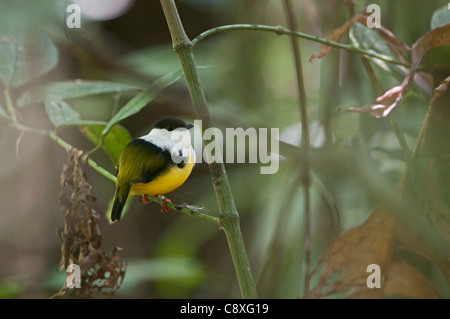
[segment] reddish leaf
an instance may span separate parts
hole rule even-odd
[[[367,17],[359,14],[354,16],[343,25],[337,28],[332,31],[324,38],[327,39],[327,40],[337,42],[350,27],[354,22],[359,21],[366,21]],[[332,48],[333,47],[323,44],[321,44],[319,51],[319,53],[311,56],[309,60],[310,62],[314,59],[317,58],[321,58],[327,55],[328,55]]]
[[[375,117],[383,117],[386,110],[391,110],[396,104],[399,97],[404,89],[402,85],[398,86],[392,88],[379,97],[374,101],[368,105],[363,107],[353,107],[346,109],[349,111],[359,112],[363,113],[367,113]]]
[[[412,61],[409,73],[405,78],[400,86],[392,88],[379,97],[373,102],[367,106],[359,108],[350,108],[349,111],[356,111],[370,114],[376,117],[386,117],[398,104],[403,98],[409,90],[413,80],[417,69],[422,59],[429,50],[446,45],[450,45],[450,24],[433,30],[427,33],[416,41],[412,47]]]
[[[315,298],[321,298],[337,293],[348,292],[346,298],[381,298],[382,289],[369,289],[366,283],[369,275],[366,268],[372,264],[376,264],[380,266],[382,276],[384,277],[389,266],[392,254],[394,237],[393,232],[394,222],[391,214],[381,205],[374,211],[364,224],[356,228],[350,230],[342,234],[331,243],[329,245],[319,261],[319,265],[323,267],[320,273],[318,285],[309,293],[308,297]]]
[[[409,51],[412,49],[411,48],[402,42],[388,29],[382,26],[380,28],[376,28],[374,29],[377,33],[380,38],[384,41],[391,51],[399,60],[404,61],[406,60],[401,52],[402,51]]]
[[[405,61],[405,57],[401,54],[401,50],[410,51],[410,48],[399,40],[391,31],[382,26],[374,29],[378,34],[382,40],[386,43],[394,55],[400,60]],[[350,27],[353,23],[357,22],[367,27],[367,18],[369,14],[364,7],[360,12],[360,13],[354,16],[343,25],[335,29],[328,34],[325,39],[332,41],[337,42]],[[319,53],[311,56],[309,60],[310,62],[316,58],[321,58],[329,54],[332,48],[333,47],[323,44],[320,47]]]

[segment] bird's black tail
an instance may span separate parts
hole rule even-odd
[[[128,197],[128,192],[130,191],[123,192],[119,187],[116,192],[115,198],[111,214],[111,220],[112,222],[120,220],[122,213],[124,207]]]

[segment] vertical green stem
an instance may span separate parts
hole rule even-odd
[[[303,72],[301,60],[301,52],[298,40],[293,36],[291,36],[291,43],[295,65],[296,76],[298,92],[301,121],[301,137],[302,135],[301,143],[302,157],[303,159],[301,163],[302,171],[302,180],[304,196],[303,215],[304,230],[305,270],[304,294],[308,295],[310,287],[311,231],[310,196],[311,173],[310,173],[308,157],[310,144],[309,128],[306,99],[306,93],[304,85]],[[289,0],[284,0],[285,15],[286,15],[288,26],[291,30],[296,30],[296,26],[295,19],[293,15]]]
[[[224,166],[222,163],[213,162],[208,164],[219,207],[219,224],[225,232],[243,298],[257,298],[256,286],[253,279],[240,228],[239,217],[234,201]],[[172,39],[173,47],[178,56],[183,69],[188,88],[193,105],[196,117],[202,121],[204,130],[212,126],[212,122],[204,93],[197,70],[194,57],[192,44],[186,34],[177,10],[174,0],[160,0],[166,19]]]

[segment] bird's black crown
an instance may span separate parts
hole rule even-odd
[[[188,124],[183,121],[179,119],[170,118],[166,118],[159,121],[152,128],[167,129],[168,131],[172,131],[178,128],[184,128],[189,129],[193,127],[191,124]]]

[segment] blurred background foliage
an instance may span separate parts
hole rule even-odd
[[[363,223],[377,204],[394,190],[405,168],[398,142],[387,120],[339,110],[368,104],[377,96],[357,54],[334,50],[324,59],[308,62],[309,57],[318,51],[319,43],[301,40],[303,65],[314,159],[312,194],[312,265],[316,264],[330,240],[340,233]],[[82,5],[81,29],[68,29],[65,25],[67,1],[4,1],[0,2],[0,30],[14,23],[42,28],[51,38],[56,48],[46,56],[57,65],[47,73],[15,86],[11,92],[18,105],[25,92],[54,81],[93,80],[119,83],[135,89],[146,88],[155,80],[179,68],[179,62],[171,47],[170,36],[159,1],[99,1],[99,12],[107,14],[100,4],[107,2],[112,13],[89,18]],[[215,225],[171,211],[162,215],[157,204],[145,206],[134,200],[129,212],[119,223],[109,224],[106,217],[109,203],[114,193],[114,184],[93,170],[89,170],[88,179],[92,185],[100,220],[103,248],[109,251],[115,246],[123,248],[121,256],[128,264],[124,281],[116,296],[126,298],[217,298],[240,297],[239,290],[224,234]],[[65,272],[57,272],[60,255],[60,242],[55,231],[64,223],[58,202],[59,178],[67,153],[51,140],[37,134],[19,133],[0,121],[0,298],[46,298],[58,291],[65,281]],[[282,141],[300,145],[300,118],[294,69],[289,37],[260,32],[241,31],[220,34],[205,40],[195,47],[196,63],[201,66],[200,75],[215,126],[223,130],[228,127],[280,128]],[[298,162],[284,157],[275,175],[260,175],[260,164],[226,164],[228,176],[241,218],[241,227],[260,296],[267,298],[291,298],[304,294],[304,247],[301,174]],[[179,0],[177,5],[185,29],[191,39],[206,30],[220,25],[238,23],[286,26],[281,0]],[[92,150],[95,146],[85,135],[96,141],[104,123],[137,93],[122,89],[83,97],[71,96],[67,101],[83,120],[98,121],[82,128],[76,126],[60,127],[57,133],[66,141],[82,150]],[[429,30],[433,12],[447,4],[445,0],[421,0],[355,0],[355,11],[373,2],[381,7],[381,23],[409,46]],[[166,117],[178,117],[193,123],[194,116],[184,79],[161,91],[156,100],[134,115],[121,121],[113,133],[123,142],[146,134],[157,120]],[[322,37],[345,22],[350,16],[343,0],[292,0],[299,31]],[[218,208],[205,162],[197,165],[186,183],[169,196],[173,202],[203,206],[213,213]],[[426,112],[429,97],[414,87],[395,112],[411,148],[415,143]],[[53,127],[42,102],[29,102],[18,114],[20,121],[31,127],[49,129]],[[442,296],[450,298],[450,290],[437,266],[420,257],[412,256],[412,261],[433,283]],[[109,171],[115,173],[114,155],[98,150],[90,156]],[[400,83],[402,78],[376,67],[375,71],[385,90]],[[336,148],[341,151],[333,163]],[[351,41],[346,35],[341,42]]]

